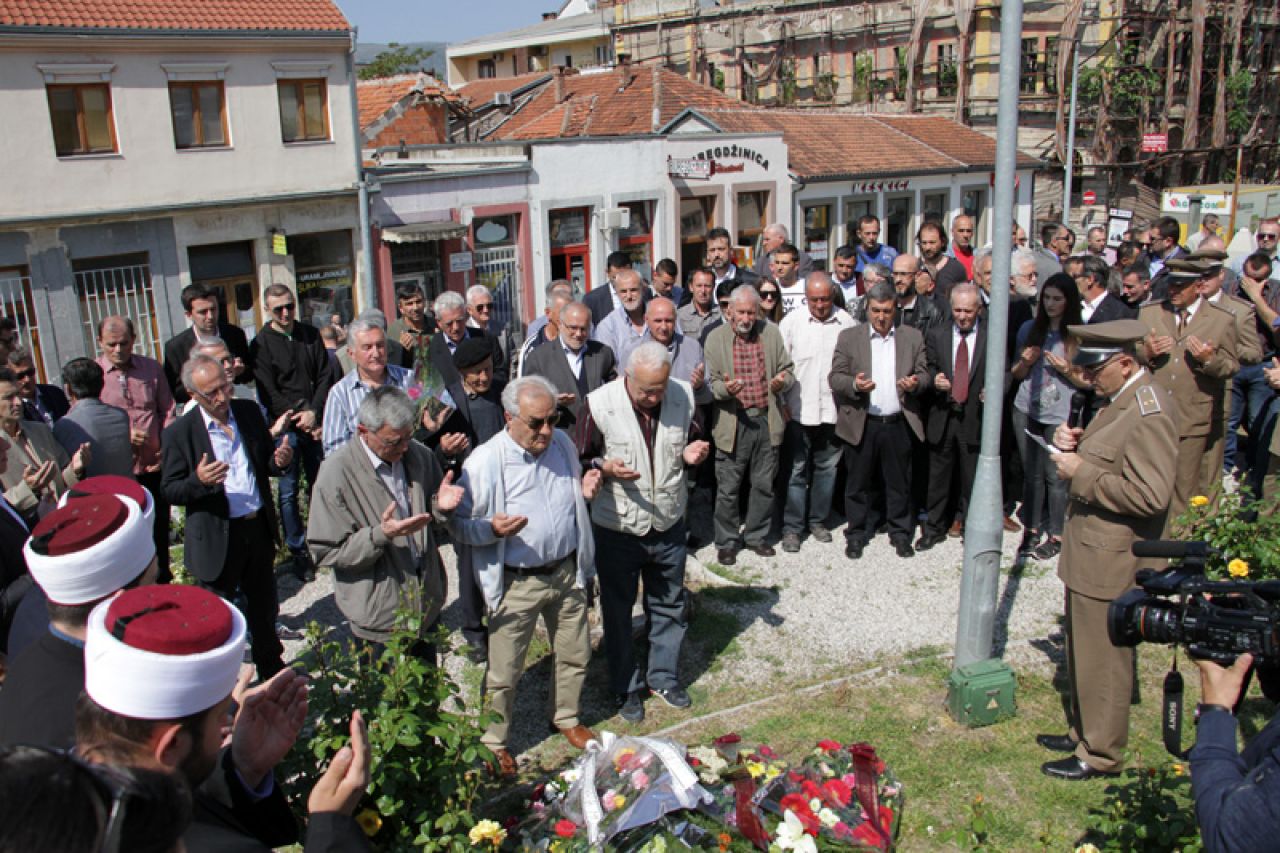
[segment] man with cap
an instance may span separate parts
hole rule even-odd
[[[62,749],[74,744],[74,707],[84,683],[84,649],[87,621],[94,606],[125,588],[154,583],[157,567],[153,538],[139,503],[127,497],[102,494],[78,498],[46,515],[34,529],[23,550],[32,576],[48,600],[49,630],[12,660],[4,689],[0,694],[0,744],[32,743]]]
[[[211,592],[198,587],[173,585],[133,589],[97,606],[89,616],[84,655],[84,693],[76,707],[76,749],[88,760],[171,772],[193,789],[193,820],[183,838],[188,853],[268,850],[298,841],[296,822],[272,769],[291,750],[307,716],[306,677],[286,669],[252,690],[237,690],[246,636],[246,621],[238,610]],[[340,750],[310,794],[306,850],[368,850],[367,842],[351,814],[368,784],[369,751],[362,719],[356,713],[351,722],[351,745]],[[224,746],[224,733],[230,723],[229,745]]]
[[[322,464],[310,510],[306,539],[317,564],[334,569],[335,600],[356,638],[372,645],[384,644],[397,628],[397,611],[406,605],[420,610],[423,626],[430,628],[438,619],[445,600],[444,575],[431,522],[444,523],[458,504],[462,489],[452,484],[452,473],[443,476],[434,453],[411,439],[416,423],[416,407],[404,391],[383,385],[368,394],[357,411],[357,439],[348,442]],[[421,651],[424,657],[434,657],[434,650],[424,646]]]
[[[276,447],[259,407],[254,401],[233,399],[234,390],[221,364],[206,355],[192,355],[182,368],[182,381],[200,407],[180,417],[165,433],[162,486],[169,503],[187,507],[184,556],[186,567],[202,585],[228,597],[243,594],[252,633],[252,658],[261,678],[268,678],[283,667],[283,648],[275,630],[278,602],[273,564],[277,540],[277,525],[271,498],[270,476],[279,476],[293,459],[293,448],[286,442]]]
[[[8,632],[9,654],[13,657],[48,633],[50,621],[47,596],[39,585],[31,585],[21,599]],[[154,524],[155,504],[150,492],[131,476],[101,475],[82,480],[62,496],[59,506],[64,506],[69,500],[94,495],[113,495],[128,498],[142,507],[143,523],[149,526]],[[25,532],[17,547],[18,554],[22,556],[27,536]]]
[[[1202,299],[1234,315],[1239,367],[1228,384],[1226,393],[1224,439],[1215,445],[1215,450],[1201,458],[1201,481],[1207,488],[1221,477],[1234,469],[1237,443],[1237,433],[1244,410],[1244,394],[1240,394],[1238,411],[1236,405],[1236,388],[1249,386],[1247,376],[1262,380],[1263,343],[1267,343],[1257,333],[1257,314],[1252,301],[1228,292],[1225,288],[1227,269],[1224,264],[1229,255],[1217,248],[1205,248],[1186,256],[1188,262],[1199,264],[1207,268],[1197,286]]]
[[[1177,419],[1171,395],[1145,371],[1134,353],[1148,328],[1140,320],[1121,320],[1068,327],[1067,332],[1081,341],[1074,360],[1097,394],[1110,399],[1085,429],[1064,424],[1056,429],[1051,457],[1061,478],[1068,482],[1069,500],[1058,573],[1066,588],[1065,625],[1070,692],[1068,708],[1069,732],[1065,735],[1039,735],[1036,741],[1046,748],[1073,754],[1041,766],[1047,775],[1072,781],[1119,774],[1123,766],[1133,677],[1133,649],[1113,646],[1108,637],[1107,614],[1111,601],[1133,587],[1140,560],[1130,555],[1133,542],[1160,537],[1173,489],[1173,470],[1169,463],[1177,449]]]
[[[1201,458],[1212,454],[1221,461],[1226,391],[1238,367],[1236,321],[1230,312],[1201,298],[1198,284],[1210,268],[1208,262],[1176,258],[1168,261],[1168,299],[1142,307],[1137,318],[1148,330],[1137,353],[1142,363],[1150,369],[1155,381],[1171,393],[1174,403],[1179,431],[1174,491],[1168,514],[1171,520],[1181,513],[1193,495],[1206,493],[1218,485],[1220,475],[1215,472],[1208,483],[1202,480]]]

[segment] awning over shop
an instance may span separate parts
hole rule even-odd
[[[465,236],[468,230],[467,226],[458,222],[446,220],[386,227],[382,231],[381,236],[384,242],[401,244],[406,243],[429,242],[439,240],[457,239]]]

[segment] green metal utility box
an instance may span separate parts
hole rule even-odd
[[[948,679],[948,709],[953,719],[971,728],[989,725],[1013,716],[1016,712],[1015,697],[1015,676],[1011,668],[1000,659],[989,659],[952,670]]]

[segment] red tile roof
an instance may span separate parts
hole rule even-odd
[[[456,91],[474,109],[491,102],[496,93],[509,93],[540,80],[549,80],[554,72],[543,71],[502,78],[489,78],[472,81],[460,87]]]
[[[0,27],[13,27],[124,30],[148,30],[347,32],[351,27],[335,3],[327,0],[0,0]]]
[[[756,132],[781,131],[788,146],[790,169],[801,178],[864,177],[898,175],[995,167],[995,140],[947,118],[930,116],[894,116],[802,111],[739,109],[699,110],[708,120],[727,132]],[[1020,152],[1019,168],[1033,168],[1039,162]]]
[[[695,83],[676,73],[656,66],[640,67],[633,66],[596,73],[564,75],[563,80],[563,102],[557,103],[558,81],[554,78],[492,135],[491,139],[532,139],[586,136],[611,136],[651,133],[687,108],[708,109],[742,107],[740,102],[715,89]],[[657,96],[659,119],[654,123],[655,89],[659,90]]]
[[[447,101],[455,102],[461,99],[456,92],[443,84],[432,75],[424,73],[414,73],[374,79],[357,81],[357,94],[360,126],[363,130],[384,115],[403,99],[416,92],[428,98],[440,98]]]

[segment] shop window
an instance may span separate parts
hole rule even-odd
[[[0,267],[0,316],[13,318],[16,324],[17,344],[27,349],[32,353],[34,365],[37,371],[38,381],[43,382],[47,379],[41,347],[41,331],[38,326],[38,318],[33,298],[29,267]]]
[[[298,317],[319,328],[328,323],[334,313],[347,317],[353,315],[353,292],[354,274],[351,230],[340,230],[300,235],[288,235],[288,245],[294,261],[297,292],[300,303]]]
[[[684,197],[680,199],[680,239],[681,247],[680,268],[686,271],[706,265],[706,247],[705,236],[708,230],[715,226],[715,196],[697,196],[695,197]]]
[[[443,291],[442,265],[439,240],[402,243],[390,243],[393,280],[396,284],[407,282],[413,283],[424,292],[429,303]]]
[[[308,141],[322,141],[330,139],[327,109],[327,82],[323,79],[287,79],[277,81],[281,116],[282,138],[285,143]]]
[[[933,222],[947,226],[947,213],[949,205],[949,193],[945,192],[927,193],[922,195],[922,221],[927,222]]]
[[[114,152],[118,150],[114,131],[110,88],[108,84],[78,84],[74,85],[51,85],[47,87],[47,93],[56,153],[59,157]]]
[[[1039,50],[1039,38],[1022,38],[1021,43],[1020,80],[1020,91],[1025,94],[1035,94],[1037,81],[1040,73]]]
[[[882,226],[881,242],[903,252],[914,252],[914,234],[910,228],[913,211],[912,196],[906,196],[891,196],[886,199],[886,213]]]
[[[480,247],[502,246],[513,245],[516,240],[516,227],[514,214],[494,217],[477,217],[472,224],[475,246]]]
[[[169,89],[175,145],[178,149],[185,149],[205,147],[221,147],[227,144],[227,127],[225,111],[225,96],[223,83],[219,81],[206,82],[182,82],[169,84]]]
[[[765,227],[769,224],[767,220],[769,195],[767,190],[736,193],[736,225],[737,229],[736,244],[742,247],[754,247],[761,236]]]
[[[573,285],[576,293],[585,293],[591,289],[589,233],[588,228],[591,217],[591,207],[552,210],[549,214],[549,230],[552,279],[568,279]]]
[[[630,210],[630,221],[627,229],[620,231],[618,235],[619,250],[627,252],[631,258],[633,268],[647,281],[651,280],[654,261],[653,256],[652,214],[655,202],[651,201],[626,202],[621,206]]]
[[[804,208],[804,243],[802,247],[813,259],[817,268],[825,267],[825,263],[831,256],[831,248],[829,244],[832,215],[832,204],[812,205]]]
[[[855,245],[858,241],[858,224],[861,217],[868,215],[877,215],[876,199],[872,197],[861,197],[844,200],[845,229],[845,245]]]

